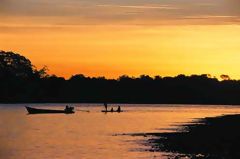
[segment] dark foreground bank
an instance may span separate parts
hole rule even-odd
[[[154,137],[147,142],[151,145],[153,151],[161,151],[177,153],[181,154],[185,154],[186,157],[195,158],[215,158],[222,159],[220,158],[229,159],[233,159],[240,158],[240,153],[239,149],[240,145],[240,114],[236,115],[227,115],[218,117],[210,118],[205,118],[196,123],[186,125],[182,126],[182,131],[178,132],[170,133],[160,133],[148,134]]]

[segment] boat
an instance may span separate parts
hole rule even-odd
[[[107,110],[103,110],[100,112],[109,113],[107,112],[112,113],[119,113],[124,111],[120,110],[122,111],[115,111]]]
[[[69,114],[76,113],[73,111],[73,107],[67,108],[69,109],[59,110],[44,109],[42,109],[34,108],[26,106],[26,108],[29,114],[47,114],[51,113],[50,114],[54,113],[58,113]]]

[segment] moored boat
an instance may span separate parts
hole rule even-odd
[[[29,107],[26,106],[26,108],[29,114],[42,114],[57,113],[69,114],[76,113],[73,111],[73,107],[68,108],[63,110],[59,110],[45,109],[41,109]]]

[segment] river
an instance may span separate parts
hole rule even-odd
[[[30,106],[38,108],[60,109],[64,109],[66,104],[0,104],[0,158],[3,159],[89,159],[124,159],[167,158],[165,152],[154,152],[146,151],[150,148],[143,143],[148,139],[143,136],[132,136],[127,134],[172,131],[181,124],[190,122],[199,118],[216,116],[226,114],[233,114],[240,113],[240,106],[190,105],[185,105],[131,104],[120,104],[125,112],[119,113],[102,113],[101,111],[104,107],[100,104],[68,104],[75,107],[76,114],[54,114],[28,115],[24,106]],[[114,107],[115,110],[119,104],[109,104],[109,108]],[[80,110],[88,110],[91,112],[85,112]]]

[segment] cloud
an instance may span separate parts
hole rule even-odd
[[[224,0],[223,5],[223,7],[221,8],[225,9],[226,12],[230,14],[240,16],[240,8],[239,10],[240,6],[240,0]]]
[[[123,8],[138,9],[159,9],[168,10],[177,9],[179,8],[168,6],[170,5],[114,5],[104,4],[100,4],[102,5],[97,5],[95,6],[102,7],[108,7],[119,8]]]
[[[112,0],[94,0],[90,1],[78,0],[51,0],[53,1],[45,0],[1,0],[0,13],[1,23],[9,24],[22,23],[28,23],[28,20],[40,25],[57,25],[61,24],[66,25],[98,25],[113,24],[149,25],[172,24],[209,24],[217,22],[219,24],[224,24],[229,23],[238,24],[240,17],[240,0],[200,0],[196,2],[195,0],[137,0],[124,0],[120,1]],[[26,18],[21,22],[22,17]]]

